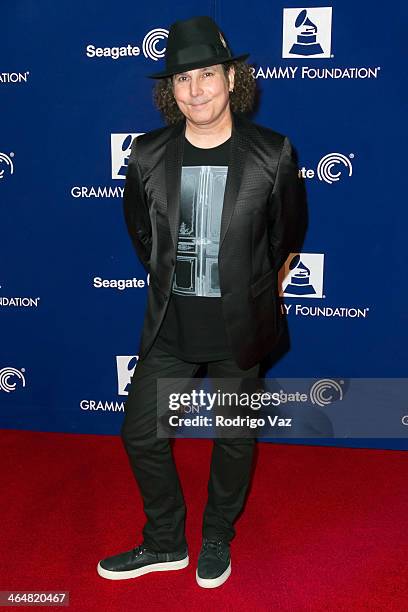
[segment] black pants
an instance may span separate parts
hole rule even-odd
[[[142,495],[147,521],[143,530],[144,544],[155,551],[168,552],[179,550],[185,546],[185,504],[168,438],[157,438],[157,378],[192,378],[202,364],[183,361],[153,345],[146,357],[137,364],[131,382],[128,398],[125,404],[125,416],[121,433],[124,445],[135,477]],[[243,505],[250,477],[255,438],[214,438],[208,492],[208,500],[205,508],[202,527],[202,536],[209,538],[221,538],[228,542],[236,535],[233,524]],[[207,375],[213,378],[256,378],[259,373],[259,364],[247,370],[243,370],[231,359],[207,362]]]

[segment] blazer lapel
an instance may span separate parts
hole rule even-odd
[[[232,112],[232,129],[229,165],[225,189],[220,231],[220,248],[225,237],[239,192],[244,171],[244,167],[249,145],[246,135],[244,120]],[[174,130],[166,145],[165,160],[165,168],[168,218],[175,252],[177,250],[180,210],[180,200],[181,174],[184,144],[185,129],[186,125],[185,121],[181,121],[174,126]]]
[[[229,165],[225,189],[222,215],[221,220],[220,239],[219,246],[220,250],[229,226],[239,192],[244,171],[244,167],[249,145],[245,133],[244,125],[240,117],[232,113],[233,124],[232,128],[230,152]]]

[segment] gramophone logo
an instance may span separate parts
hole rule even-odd
[[[331,58],[331,52],[332,7],[319,7],[317,8],[287,8],[283,9],[283,39],[282,58]]]
[[[13,163],[12,158],[14,155],[14,153],[10,153],[10,156],[4,153],[0,152],[0,181],[4,179],[8,176],[13,174],[14,172],[14,167]]]
[[[118,395],[128,395],[130,385],[132,376],[136,366],[138,360],[138,356],[116,356],[117,369],[118,391]]]
[[[111,134],[111,153],[112,175],[112,179],[125,179],[131,150],[131,145],[134,137],[141,135],[143,133],[128,133],[126,134]]]
[[[282,283],[282,290],[281,295],[289,297],[308,298],[323,298],[323,290],[324,254],[308,253],[292,253],[286,261],[284,265],[284,279]]]

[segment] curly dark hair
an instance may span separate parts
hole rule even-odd
[[[256,91],[256,80],[253,75],[253,68],[243,61],[230,61],[222,64],[225,78],[227,82],[228,71],[232,65],[235,69],[234,86],[234,91],[230,93],[230,107],[232,111],[243,113],[249,112],[253,110]],[[184,118],[183,113],[179,109],[173,94],[173,76],[158,79],[153,91],[153,100],[154,104],[163,115],[167,124],[173,124],[178,122]]]

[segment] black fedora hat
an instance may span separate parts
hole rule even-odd
[[[234,56],[215,22],[209,16],[199,16],[189,19],[175,22],[170,27],[165,57],[166,63],[165,70],[147,76],[155,79],[167,77],[177,73],[222,63],[234,60],[245,60],[250,53]]]

